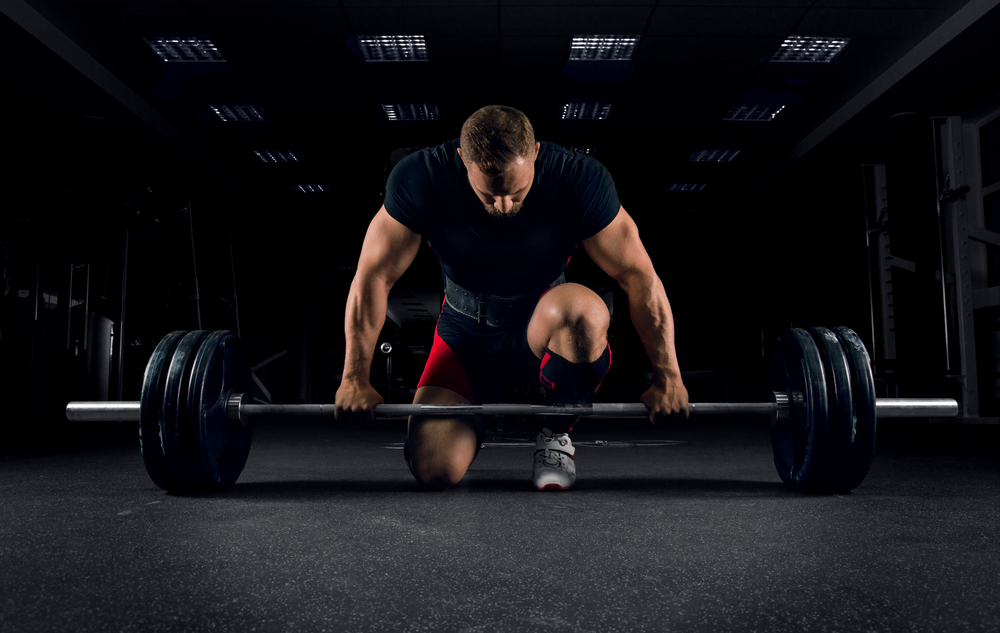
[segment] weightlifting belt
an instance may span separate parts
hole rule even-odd
[[[510,296],[502,296],[483,293],[475,293],[460,286],[446,276],[445,295],[447,303],[459,313],[473,319],[479,324],[484,324],[490,327],[508,327],[521,322],[530,317],[542,292]],[[566,282],[565,275],[563,272],[549,287],[553,287]]]

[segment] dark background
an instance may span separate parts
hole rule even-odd
[[[333,402],[343,365],[345,302],[368,223],[378,210],[392,152],[456,139],[467,115],[490,102],[514,106],[529,115],[538,139],[589,150],[609,169],[669,295],[676,324],[676,348],[692,401],[765,399],[765,355],[775,337],[787,327],[848,325],[873,349],[861,164],[885,163],[894,218],[893,253],[920,264],[921,274],[900,275],[897,289],[898,395],[948,395],[940,318],[932,117],[958,114],[1000,89],[1000,12],[993,3],[816,1],[676,3],[356,2],[313,3],[165,1],[154,7],[61,0],[4,0],[0,5],[0,117],[0,204],[5,290],[0,311],[0,396],[9,407],[4,431],[43,431],[70,399],[117,398],[117,347],[125,340],[121,399],[138,400],[145,361],[163,334],[199,328],[194,263],[203,329],[239,329],[254,364],[286,352],[256,372],[274,402]],[[646,387],[648,360],[629,321],[625,294],[578,249],[567,272],[568,280],[614,291],[614,366],[597,400],[634,402]],[[380,340],[393,340],[394,403],[416,385],[432,337],[433,322],[387,323]],[[180,68],[159,62],[141,38],[192,34],[209,36],[227,62]],[[429,62],[367,64],[352,43],[355,35],[425,34]],[[570,36],[585,33],[641,34],[638,50],[630,62],[567,62]],[[846,50],[831,64],[770,64],[767,59],[791,34],[850,37]],[[425,245],[393,293],[441,291],[438,263]],[[789,103],[771,124],[723,122],[729,108],[756,97]],[[612,104],[607,120],[562,121],[559,105],[572,99],[600,99]],[[248,99],[266,110],[269,121],[222,123],[208,107]],[[390,122],[381,104],[401,101],[434,102],[438,120]],[[116,326],[113,350],[92,344],[83,352],[84,308]],[[732,163],[694,163],[688,157],[703,147],[741,149]],[[298,151],[303,163],[266,165],[253,152],[261,149]],[[124,231],[130,233],[124,337],[120,333]],[[385,393],[385,358],[377,351],[371,380]],[[700,193],[667,192],[677,182],[708,183]],[[297,183],[327,184],[327,193],[295,193]]]

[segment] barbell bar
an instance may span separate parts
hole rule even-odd
[[[228,331],[173,332],[164,337],[153,351],[146,368],[140,402],[70,402],[66,409],[67,418],[74,421],[138,421],[143,459],[152,481],[170,492],[207,492],[223,490],[234,484],[247,462],[255,416],[310,417],[334,417],[335,406],[327,404],[282,405],[252,403],[253,382],[249,363],[240,339]],[[954,417],[960,412],[957,400],[940,398],[876,398],[870,359],[864,345],[850,328],[837,328],[786,329],[773,343],[769,364],[771,402],[743,403],[690,403],[689,412],[693,416],[729,414],[770,416],[774,462],[780,478],[791,490],[810,492],[844,492],[856,488],[867,475],[874,455],[877,418]],[[414,415],[571,415],[585,417],[647,417],[650,411],[640,402],[548,405],[514,404],[452,405],[428,404],[376,405],[373,413],[380,418]]]
[[[602,418],[640,418],[649,416],[649,409],[643,403],[594,403],[590,404],[536,405],[522,404],[445,405],[427,404],[382,404],[374,406],[374,417],[379,418],[396,418],[421,415],[498,415],[517,416],[560,415]],[[246,425],[247,419],[261,416],[334,418],[335,404],[250,404],[245,402],[243,394],[232,394],[227,407],[227,419]],[[953,399],[919,398],[877,398],[876,413],[879,419],[898,418],[941,418],[958,416],[958,402]],[[689,403],[689,414],[693,416],[734,414],[741,415],[766,415],[777,421],[787,418],[789,403],[799,399],[799,394],[774,393],[772,402],[748,403]],[[77,422],[97,422],[101,421],[136,422],[140,421],[140,401],[122,402],[69,402],[66,407],[66,419]]]

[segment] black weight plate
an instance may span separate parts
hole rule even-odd
[[[163,432],[162,405],[170,361],[178,343],[187,332],[183,331],[176,331],[165,336],[155,348],[146,366],[140,402],[140,445],[145,467],[153,482],[159,487],[166,489],[171,477],[163,442]]]
[[[209,332],[204,329],[187,333],[178,343],[170,361],[162,403],[163,445],[165,460],[170,472],[168,480],[161,487],[170,492],[187,492],[189,477],[187,456],[182,444],[182,437],[185,432],[184,428],[188,386],[196,353]]]
[[[855,416],[851,382],[851,372],[846,354],[836,333],[824,327],[814,327],[808,329],[817,345],[824,363],[828,396],[828,429],[824,479],[817,491],[844,492],[845,479],[855,425]]]
[[[187,413],[189,421],[184,428],[191,431],[184,440],[191,459],[189,472],[192,476],[191,487],[201,491],[221,491],[233,485],[245,466],[251,445],[252,426],[248,424],[245,428],[238,422],[229,422],[226,409],[229,397],[234,393],[252,393],[253,387],[250,366],[241,342],[231,331],[218,331],[208,336],[198,351],[191,376]]]
[[[874,455],[877,424],[876,413],[876,397],[869,355],[861,340],[854,331],[845,327],[837,327],[833,329],[838,335],[851,367],[851,381],[856,423],[854,429],[843,489],[851,490],[860,485],[869,471]]]
[[[769,361],[770,384],[772,391],[802,394],[802,403],[791,403],[788,419],[772,426],[771,435],[775,466],[782,481],[792,490],[807,491],[816,490],[821,484],[825,468],[828,404],[826,381],[820,352],[809,333],[800,328],[790,328],[781,334],[773,345]]]

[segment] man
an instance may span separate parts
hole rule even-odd
[[[414,403],[459,404],[500,402],[507,382],[540,381],[549,404],[590,402],[611,364],[611,350],[606,337],[611,317],[603,300],[586,286],[565,282],[564,270],[579,243],[602,270],[618,281],[628,295],[631,318],[653,366],[654,384],[641,397],[652,423],[687,414],[688,399],[674,351],[672,315],[665,291],[639,238],[637,227],[619,202],[610,173],[594,159],[548,143],[536,142],[530,122],[522,112],[506,106],[485,106],[463,124],[460,139],[410,154],[396,166],[388,179],[385,202],[369,226],[348,299],[345,319],[346,357],[342,383],[336,395],[336,418],[355,421],[372,420],[374,406],[384,401],[368,382],[376,340],[384,324],[389,290],[414,260],[424,235],[446,274],[445,300],[437,324],[433,346],[415,394]],[[415,479],[425,486],[442,489],[459,482],[476,456],[485,431],[481,416],[412,416],[403,455]],[[568,434],[575,420],[553,415],[537,438],[532,479],[537,489],[569,489],[576,479],[575,451]]]

